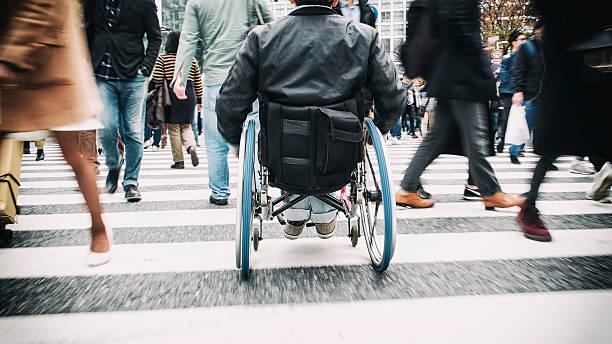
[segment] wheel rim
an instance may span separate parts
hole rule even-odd
[[[372,138],[373,144],[373,152],[367,152],[368,148],[366,144],[365,149],[367,153],[366,158],[366,191],[363,202],[360,206],[360,219],[367,248],[373,264],[379,272],[387,269],[394,253],[396,232],[395,201],[394,195],[391,191],[391,184],[392,178],[391,171],[386,156],[385,148],[383,144],[382,135],[369,118],[365,121],[368,132]],[[377,219],[378,215],[382,209],[383,218],[382,220],[384,224],[382,232],[384,238],[381,243],[379,229],[381,219]],[[375,155],[378,168],[374,167],[371,160]],[[376,175],[380,177],[376,180],[369,180]],[[372,202],[372,200],[379,200],[379,202]],[[379,185],[374,185],[377,181]]]
[[[242,174],[243,185],[241,198],[242,197],[242,227],[241,232],[242,236],[241,249],[241,273],[242,277],[249,277],[250,273],[250,264],[252,252],[251,237],[252,239],[253,207],[254,165],[255,128],[255,124],[253,120],[249,120],[246,125],[246,141],[244,155],[243,176]]]

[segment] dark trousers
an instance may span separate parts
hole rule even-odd
[[[469,166],[470,172],[483,197],[489,197],[501,190],[493,170],[486,158],[488,154],[490,141],[489,134],[489,120],[487,103],[470,101],[439,99],[436,112],[436,120],[431,130],[423,140],[404,175],[401,185],[403,189],[409,192],[416,192],[420,186],[420,176],[430,163],[438,157],[449,143],[450,133],[455,130],[459,130],[460,143],[469,160]]]
[[[500,144],[503,146],[505,143],[505,136],[510,109],[512,105],[512,94],[500,93],[500,99],[502,103],[503,109],[499,114],[497,124],[497,137],[500,138]]]
[[[538,162],[534,171],[531,182],[530,190],[527,194],[525,203],[529,205],[535,206],[536,201],[539,193],[539,189],[545,178],[547,172],[551,167],[553,163],[557,158],[557,156],[550,157],[542,156]]]

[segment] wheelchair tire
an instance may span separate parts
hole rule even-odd
[[[394,254],[396,234],[395,196],[392,190],[392,176],[390,166],[386,156],[384,142],[382,135],[371,119],[365,118],[365,126],[367,131],[372,139],[372,146],[377,160],[377,168],[369,161],[370,157],[366,154],[366,171],[373,171],[372,176],[375,178],[371,184],[376,184],[376,193],[371,192],[372,185],[368,185],[366,177],[366,189],[364,197],[364,201],[360,206],[360,224],[372,263],[376,270],[380,272],[385,271],[388,267]],[[376,229],[376,220],[378,207],[382,202],[384,219],[384,238],[380,244]],[[369,203],[376,198],[376,210],[373,210]],[[367,151],[368,146],[364,147]]]
[[[255,133],[256,129],[254,120],[249,120],[245,123],[241,139],[239,157],[239,174],[236,213],[237,211],[236,232],[236,264],[240,271],[240,276],[247,279],[250,275],[251,249],[251,243],[254,205],[253,194],[253,190],[255,174],[254,168],[255,150]]]

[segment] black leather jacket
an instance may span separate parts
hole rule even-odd
[[[230,144],[239,144],[242,125],[259,94],[263,94],[271,101],[283,104],[302,106],[324,106],[352,99],[364,87],[372,91],[377,109],[377,115],[374,121],[383,134],[396,124],[406,104],[406,95],[398,80],[396,68],[387,54],[376,30],[368,26],[353,22],[336,14],[331,8],[322,6],[310,6],[296,9],[289,15],[257,28],[250,32],[237,56],[236,61],[222,87],[216,102],[216,109],[219,131]]]

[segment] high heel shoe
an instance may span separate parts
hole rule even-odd
[[[113,237],[112,228],[106,226],[106,233],[109,246],[109,250],[107,252],[99,253],[91,251],[91,248],[90,248],[87,260],[89,266],[97,266],[102,265],[107,263],[111,260],[112,254],[111,255]]]
[[[505,193],[500,191],[496,193],[490,197],[483,197],[482,199],[486,210],[495,210],[495,208],[507,208],[519,205],[525,201],[525,197],[520,197]]]

